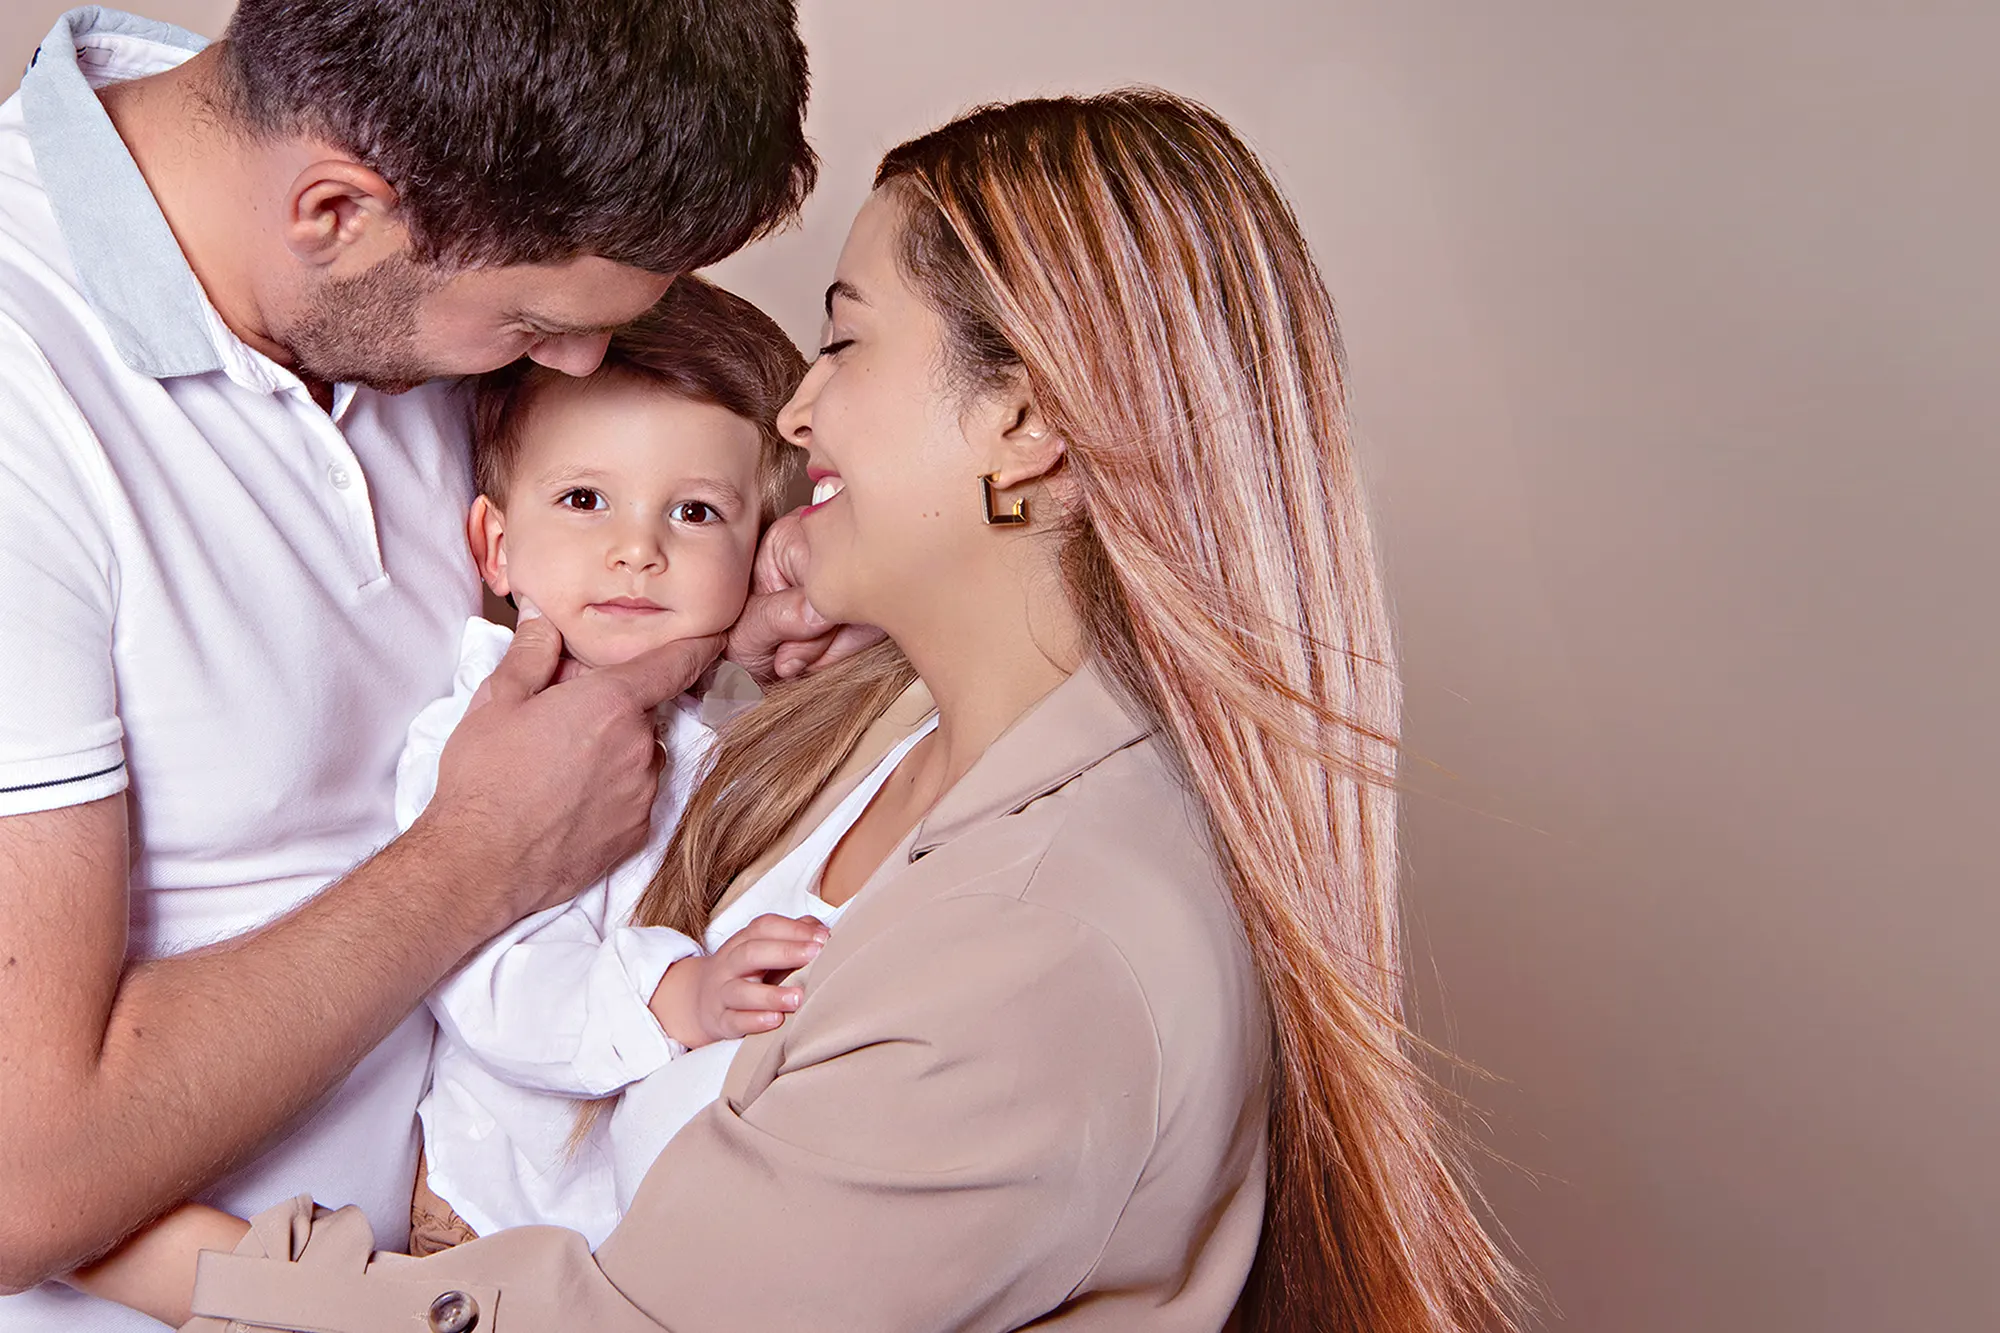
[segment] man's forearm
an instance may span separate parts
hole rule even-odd
[[[7,1208],[32,1210],[34,1277],[53,1275],[100,1255],[140,1223],[233,1169],[306,1108],[409,1014],[430,987],[504,921],[465,919],[465,904],[492,904],[496,895],[466,890],[469,877],[488,872],[465,858],[457,841],[422,824],[293,913],[251,934],[190,954],[132,965],[121,978],[97,1057],[67,1088],[52,1087],[29,1123],[6,1126],[17,1137],[4,1190]],[[8,1285],[22,1285],[17,1251]]]

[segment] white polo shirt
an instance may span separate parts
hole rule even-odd
[[[442,386],[393,397],[342,385],[329,417],[294,376],[233,337],[210,306],[92,87],[173,67],[204,44],[194,34],[111,11],[85,8],[58,21],[15,97],[0,105],[0,634],[0,817],[66,806],[129,790],[131,956],[164,956],[240,933],[291,909],[394,836],[394,769],[410,718],[451,686],[458,632],[479,601],[461,530],[470,488],[464,401]],[[203,1197],[246,1216],[297,1192],[365,1207],[380,1242],[395,1247],[406,1234],[416,1140],[414,1110],[423,1090],[433,1026],[419,1009],[278,1147]],[[60,1328],[90,1333],[159,1327],[143,1317],[51,1286],[0,1301],[0,1331]],[[0,894],[48,891],[0,879]]]

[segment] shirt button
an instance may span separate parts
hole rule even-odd
[[[478,1325],[479,1312],[475,1300],[464,1292],[452,1291],[438,1296],[432,1303],[428,1312],[428,1326],[435,1333],[471,1333]]]
[[[348,489],[352,481],[352,474],[344,465],[336,464],[329,469],[329,477],[333,486],[340,491]]]

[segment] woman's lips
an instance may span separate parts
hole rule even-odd
[[[809,476],[814,484],[811,503],[801,512],[809,514],[821,508],[844,491],[844,482],[837,474],[815,470],[809,470]]]

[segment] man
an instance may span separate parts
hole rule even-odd
[[[558,644],[531,625],[446,753],[438,796],[419,824],[392,843],[392,769],[409,716],[448,686],[458,626],[478,601],[459,521],[469,494],[462,402],[432,378],[489,370],[523,355],[577,375],[598,365],[611,328],[653,305],[676,274],[713,261],[795,214],[815,175],[802,124],[807,75],[792,0],[242,0],[223,43],[107,10],[80,9],[58,22],[0,119],[0,592],[8,611],[0,668],[0,1291],[0,1330],[143,1328],[144,1318],[47,1283],[191,1193],[246,1215],[301,1191],[360,1203],[385,1241],[402,1237],[414,1169],[413,1115],[431,1039],[420,996],[485,938],[520,915],[569,896],[641,841],[657,775],[649,709],[686,686],[720,645],[692,645],[556,686]],[[799,619],[797,598],[761,603],[760,624]],[[258,1036],[230,1017],[261,1015]]]

